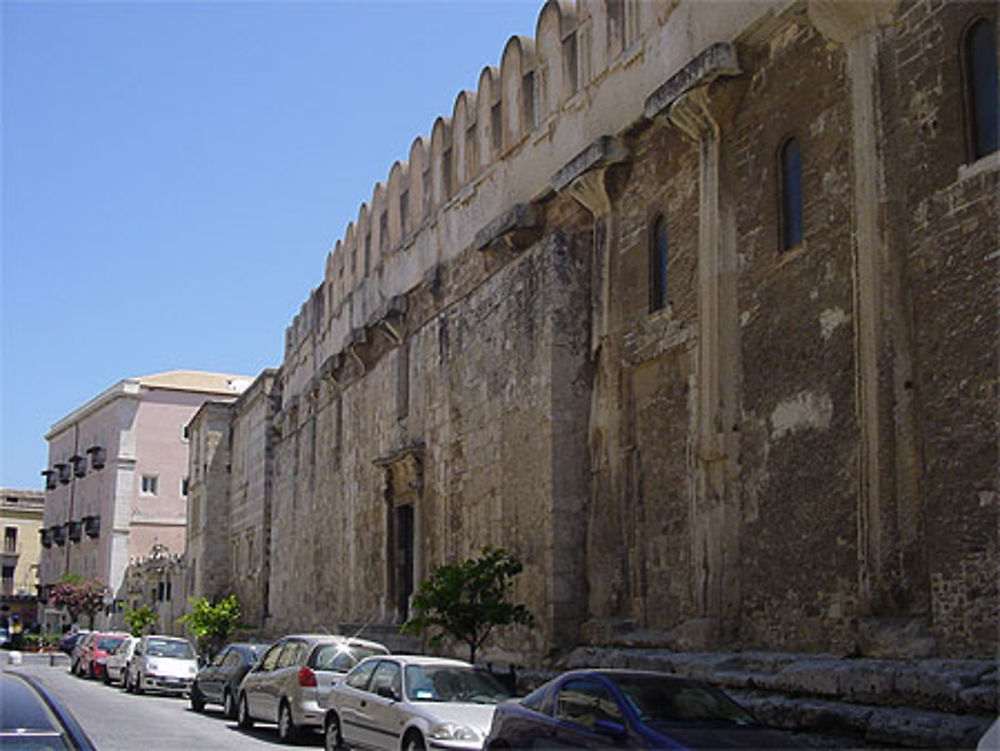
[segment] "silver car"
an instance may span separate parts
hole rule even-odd
[[[197,656],[194,647],[186,639],[164,635],[148,635],[140,638],[134,647],[132,657],[125,670],[124,684],[127,691],[140,694],[147,690],[175,694],[184,694],[189,691],[198,669]]]
[[[326,751],[336,751],[345,747],[375,749],[386,751],[422,751],[429,748],[457,751],[479,751],[489,730],[496,704],[509,698],[511,694],[488,673],[464,661],[430,657],[393,655],[385,658],[371,658],[358,665],[328,695],[324,720]]]
[[[302,634],[286,636],[271,646],[240,683],[237,707],[237,719],[241,727],[249,728],[257,721],[277,724],[279,738],[284,742],[293,742],[305,729],[321,729],[323,724],[322,700],[334,685],[361,660],[372,655],[386,655],[390,651],[382,644],[362,639],[333,635]]]
[[[116,646],[114,650],[108,654],[104,675],[104,683],[111,685],[117,683],[124,684],[126,667],[131,659],[135,645],[139,642],[138,638],[129,636]]]

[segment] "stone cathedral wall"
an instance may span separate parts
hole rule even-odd
[[[512,37],[494,66],[390,170],[327,257],[322,279],[286,331],[284,360],[274,380],[274,412],[248,432],[263,480],[239,496],[257,514],[266,628],[278,632],[371,622],[394,624],[406,616],[405,594],[434,566],[494,545],[512,549],[526,562],[516,593],[538,617],[540,628],[496,643],[516,659],[535,658],[582,643],[655,645],[688,650],[772,649],[902,657],[987,657],[995,651],[998,571],[998,154],[970,160],[965,136],[961,39],[973,20],[997,21],[996,4],[922,1],[876,3],[551,0],[541,9],[534,39]],[[780,155],[791,137],[801,149],[802,239],[783,249]],[[651,305],[653,250],[659,225],[669,240],[665,305]]]

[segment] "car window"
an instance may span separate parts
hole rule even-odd
[[[406,682],[406,697],[412,701],[477,703],[478,704],[495,704],[510,697],[510,693],[486,672],[470,667],[447,665],[408,665],[405,672]]]
[[[366,647],[343,644],[325,644],[319,646],[311,656],[309,666],[315,669],[346,673],[362,660],[368,657],[384,653],[383,650],[378,650]]]
[[[238,666],[242,662],[240,653],[234,649],[227,652],[221,666],[228,668],[233,668]]]
[[[264,656],[260,669],[264,671],[270,671],[274,669],[277,663],[281,651],[284,646],[284,642],[273,645]]]
[[[552,692],[543,687],[523,699],[520,703],[524,706],[536,712],[551,716],[553,711]]]
[[[755,721],[747,712],[721,692],[712,688],[676,680],[667,680],[654,676],[637,676],[617,677],[613,679],[641,720],[645,722],[689,720],[725,720],[738,724],[750,724]]]
[[[306,645],[302,642],[298,641],[291,641],[286,644],[277,662],[277,668],[284,668],[299,665],[303,662],[303,658]]]
[[[157,657],[187,659],[195,659],[194,651],[190,644],[185,640],[178,639],[152,638],[147,641],[146,651],[148,655]]]
[[[360,664],[348,674],[345,680],[346,685],[359,690],[367,690],[368,684],[372,674],[379,661],[375,660],[371,660]]]
[[[374,672],[372,678],[370,691],[373,693],[378,693],[380,689],[388,688],[392,690],[395,696],[402,696],[402,680],[400,667],[396,662],[386,660],[380,662]]]
[[[573,722],[592,730],[598,721],[622,722],[622,712],[608,690],[599,684],[588,680],[569,680],[560,688],[556,704],[556,715],[559,719]]]
[[[98,648],[107,652],[115,649],[126,640],[124,637],[105,637],[98,640]]]
[[[230,648],[226,647],[217,652],[213,659],[211,660],[210,665],[212,667],[217,667],[223,664],[228,656],[231,652]]]

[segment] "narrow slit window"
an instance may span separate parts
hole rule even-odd
[[[800,146],[796,138],[789,138],[783,145],[780,153],[782,242],[781,246],[782,250],[789,250],[801,245],[803,238],[803,219],[801,181],[802,166]]]
[[[976,160],[997,151],[1000,146],[1000,130],[998,80],[996,40],[993,29],[988,21],[981,19],[973,24],[967,31],[964,42],[965,59],[967,116],[971,157]]]
[[[650,312],[655,312],[666,307],[668,300],[667,271],[668,259],[668,235],[665,217],[659,215],[654,224],[650,253]]]

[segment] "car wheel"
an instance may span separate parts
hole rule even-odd
[[[344,748],[340,730],[339,718],[335,714],[331,714],[326,721],[324,736],[324,751],[340,751]]]
[[[248,729],[253,727],[254,721],[249,712],[246,696],[242,695],[240,698],[238,705],[237,720],[240,727],[244,729]]]
[[[425,751],[425,743],[423,738],[418,732],[414,731],[407,735],[404,741],[404,751]]]
[[[205,711],[205,702],[204,697],[197,686],[192,686],[189,696],[190,705],[193,711],[200,713]]]
[[[233,698],[232,692],[227,689],[224,694],[223,703],[223,712],[226,717],[230,719],[236,719],[237,711],[236,703]]]
[[[105,667],[105,671],[103,675],[103,681],[105,685],[111,685],[111,681],[110,676],[106,668]]]
[[[143,694],[144,690],[142,686],[142,673],[137,673],[133,681],[133,690],[135,694],[139,695]]]
[[[299,728],[295,725],[288,702],[283,700],[279,707],[278,722],[278,732],[279,740],[285,743],[294,743],[299,738]]]

